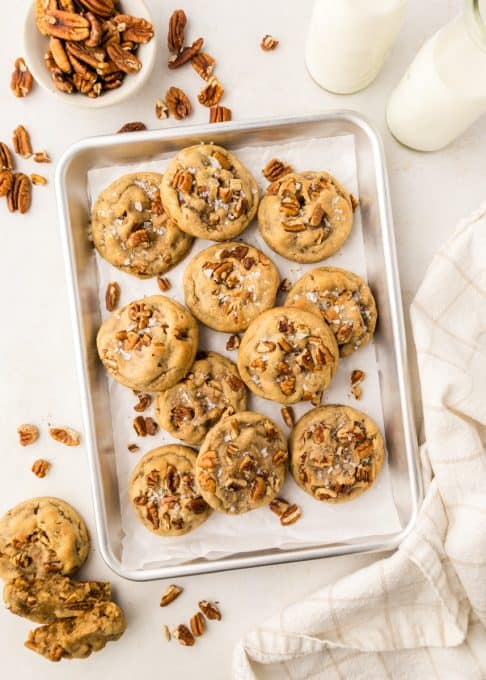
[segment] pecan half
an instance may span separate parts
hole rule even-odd
[[[9,211],[12,212],[18,211],[22,214],[26,213],[29,209],[31,205],[31,182],[28,176],[22,173],[15,173],[14,176],[11,188],[7,195],[7,203]]]
[[[232,119],[232,112],[229,108],[222,106],[218,105],[210,108],[209,123],[217,123],[231,121]]]
[[[292,428],[295,422],[295,414],[292,408],[288,406],[284,406],[286,407],[282,407],[281,412],[282,417],[286,425],[290,428]]]
[[[104,49],[99,47],[98,48],[88,47],[84,44],[68,41],[66,44],[66,49],[68,54],[76,59],[90,66],[95,70],[103,67],[106,57],[106,53]],[[76,71],[82,75],[86,75],[86,71],[83,67],[81,71],[79,64],[76,69],[76,62],[72,59],[71,62]]]
[[[279,43],[280,42],[270,35],[266,34],[268,35],[263,36],[263,37],[260,44],[261,49],[265,51],[270,51],[276,49]]]
[[[193,634],[196,638],[204,634],[205,628],[205,621],[204,617],[201,612],[197,612],[194,616],[191,617],[190,622],[190,627]]]
[[[50,467],[50,463],[44,459],[39,459],[33,462],[31,470],[37,477],[41,478],[45,477]]]
[[[90,32],[90,25],[88,20],[79,14],[55,9],[45,11],[43,24],[44,30],[47,35],[70,41],[82,41],[88,39]]]
[[[179,52],[182,48],[184,44],[184,30],[187,22],[187,18],[183,10],[175,10],[171,16],[169,21],[168,38],[168,49],[172,52]]]
[[[190,115],[192,111],[192,108],[189,100],[185,93],[180,89],[176,87],[170,87],[166,94],[166,102],[170,112],[173,117],[179,120],[183,119]]]
[[[273,512],[280,518],[288,508],[290,504],[286,500],[276,497],[278,498],[273,499],[269,505],[269,509]]]
[[[200,92],[198,96],[198,99],[201,104],[208,107],[212,107],[216,105],[220,100],[224,93],[224,89],[219,80],[215,76],[211,76],[206,85]]]
[[[156,116],[159,120],[166,119],[168,118],[169,114],[169,110],[167,105],[164,100],[163,100],[159,98],[156,100],[155,107],[155,112]]]
[[[122,36],[123,41],[129,41],[138,44],[144,44],[149,42],[154,36],[154,31],[152,23],[145,19],[125,14],[114,16],[113,20]]]
[[[0,169],[7,169],[12,170],[14,169],[14,165],[11,153],[9,147],[4,143],[0,141]]]
[[[147,129],[146,125],[142,122],[130,122],[123,125],[118,131],[118,133],[125,133],[139,131],[143,131],[147,130]]]
[[[222,616],[220,611],[216,604],[210,601],[205,600],[201,600],[198,604],[201,611],[206,617],[209,620],[221,620]]]
[[[50,436],[55,440],[67,446],[78,446],[80,443],[80,436],[78,432],[71,428],[66,427],[62,428],[56,428],[50,427],[49,432]]]
[[[116,282],[110,282],[106,288],[105,297],[105,304],[107,311],[111,312],[115,310],[119,302],[120,296],[120,285]]]
[[[183,588],[177,585],[171,584],[166,590],[163,594],[160,601],[160,607],[166,607],[171,603],[183,592]]]
[[[26,97],[30,92],[33,85],[33,78],[23,58],[18,58],[15,62],[11,80],[11,89],[16,97]]]
[[[133,409],[137,412],[142,412],[146,410],[150,405],[152,401],[152,397],[148,394],[143,393],[138,395],[138,399],[139,399],[138,403],[134,405]]]
[[[21,446],[27,446],[33,444],[39,437],[39,430],[35,425],[31,424],[21,424],[17,429],[19,436],[19,442]]]
[[[166,292],[171,288],[171,284],[169,279],[165,277],[162,277],[158,276],[157,279],[157,283],[159,288],[162,292]]]
[[[178,640],[179,643],[184,646],[193,646],[195,642],[195,639],[193,635],[186,625],[180,624],[173,632],[173,637]]]
[[[95,47],[99,46],[102,42],[103,36],[103,28],[102,21],[92,12],[87,11],[84,16],[88,21],[90,25],[90,32],[89,36],[85,41],[85,45],[89,47]]]
[[[183,65],[192,60],[193,57],[198,54],[204,42],[204,38],[199,38],[193,42],[191,46],[185,47],[175,55],[169,56],[168,65],[169,69],[174,69],[178,68]]]
[[[49,45],[50,54],[51,54],[54,61],[60,70],[64,73],[72,73],[72,66],[65,48],[65,42],[58,38],[51,37]]]
[[[138,416],[133,420],[132,424],[134,429],[138,436],[146,437],[147,433],[145,418],[142,416]]]
[[[291,166],[273,157],[265,166],[262,170],[262,173],[266,179],[270,182],[276,181],[287,174],[294,172]]]
[[[115,11],[115,0],[77,0],[85,9],[98,15],[105,18],[109,18],[112,17]]]
[[[32,148],[29,134],[25,127],[20,124],[13,132],[13,136],[12,140],[15,153],[22,156],[24,158],[29,158],[32,154]]]
[[[128,51],[123,49],[121,46],[114,44],[107,45],[107,53],[118,69],[128,74],[137,72],[141,69],[142,65],[140,61],[135,55]]]
[[[14,179],[14,174],[12,170],[8,169],[3,169],[5,170],[0,170],[0,198],[6,196],[11,190],[13,185]]]
[[[207,81],[211,76],[216,62],[214,58],[210,55],[203,52],[199,52],[191,58],[191,63],[194,69],[199,76],[203,79]]]

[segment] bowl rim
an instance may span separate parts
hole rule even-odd
[[[157,48],[157,34],[147,43],[140,45],[139,49],[143,51],[142,62],[142,67],[138,73],[128,74],[127,78],[120,88],[105,93],[99,97],[93,98],[77,93],[69,94],[61,92],[54,87],[44,64],[44,52],[40,56],[35,49],[29,35],[32,30],[37,30],[35,23],[35,1],[29,3],[24,14],[23,41],[23,49],[27,65],[32,74],[37,85],[50,94],[55,96],[58,100],[79,108],[90,109],[98,109],[116,105],[137,92],[145,85],[153,70],[155,63]],[[151,14],[144,0],[129,0],[138,5],[137,15],[148,20],[153,23]],[[46,42],[46,52],[48,43]]]

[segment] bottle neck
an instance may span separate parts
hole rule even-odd
[[[483,0],[464,0],[464,13],[466,26],[471,37],[474,41],[482,50],[486,52],[486,2]]]

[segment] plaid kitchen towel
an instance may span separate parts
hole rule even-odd
[[[485,680],[486,673],[486,204],[459,225],[454,235],[433,260],[410,310],[417,353],[422,394],[426,445],[421,450],[425,498],[416,527],[395,553],[293,604],[260,627],[247,634],[234,652],[233,676],[234,680],[352,680],[387,678],[409,680]]]

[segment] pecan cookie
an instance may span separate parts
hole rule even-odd
[[[97,340],[98,354],[106,369],[116,381],[135,390],[144,391],[162,391],[174,384],[188,372],[196,354],[198,338],[198,326],[194,318],[182,305],[167,297],[159,295],[154,295],[133,302],[114,313],[104,321],[98,333]]]
[[[184,278],[184,291],[186,304],[198,319],[214,330],[235,333],[246,329],[251,321],[260,313],[274,305],[279,284],[279,276],[277,268],[267,256],[255,247],[240,242],[231,242],[209,247],[192,259],[185,271]]]
[[[177,224],[181,230],[191,235],[215,241],[223,241],[236,237],[250,224],[256,213],[259,199],[257,183],[250,173],[235,156],[222,147],[211,144],[199,144],[181,150],[170,163],[165,172],[162,184],[162,199],[168,214]]]
[[[18,577],[7,583],[4,588],[3,596],[6,607],[15,614],[39,623],[52,623],[60,619],[77,616],[91,609],[100,602],[109,602],[111,597],[110,583],[91,581],[86,582],[78,581],[56,574],[52,574],[45,578],[32,578]]]
[[[385,456],[384,441],[376,424],[365,414],[353,408],[339,405],[326,405],[307,412],[296,424],[291,434],[290,443],[290,470],[297,484],[310,495],[318,500],[333,503],[339,503],[348,501],[360,495],[370,488],[382,468]]]
[[[238,355],[238,366],[241,377],[249,388],[258,396],[285,404],[309,400],[319,404],[323,392],[329,385],[337,369],[339,353],[335,338],[329,327],[318,315],[305,310],[288,307],[277,307],[262,313],[252,322],[242,338]]]
[[[114,602],[100,602],[90,610],[76,617],[62,620],[31,630],[27,640],[25,646],[52,661],[56,662],[62,659],[86,658],[94,651],[98,651],[104,648],[107,642],[118,640],[126,629],[126,624],[122,610]]]
[[[0,520],[0,577],[7,580],[20,576],[35,576],[44,577],[55,573],[64,574],[72,574],[83,564],[87,557],[90,543],[87,529],[83,520],[75,510],[63,500],[47,497],[40,497],[24,501],[7,512]]]
[[[350,234],[353,222],[353,209],[350,195],[331,175],[325,172],[308,171],[300,173],[291,173],[272,183],[261,201],[258,213],[259,229],[267,244],[279,254],[291,260],[304,263],[316,262],[332,255],[341,247]]]
[[[140,459],[131,476],[129,484],[129,498],[137,517],[147,529],[160,536],[179,536],[187,533],[202,524],[212,511],[200,494],[195,484],[195,469],[196,453],[188,447],[180,445],[168,445],[151,450]]]
[[[116,267],[140,278],[148,278],[164,273],[181,261],[192,245],[193,238],[180,230],[167,214],[161,199],[162,175],[148,172],[139,172],[121,177],[104,190],[97,199],[92,212],[92,237],[95,246],[101,256]]]
[[[240,378],[235,364],[219,354],[212,352],[200,352],[190,371],[183,380],[157,396],[155,403],[155,415],[161,427],[174,436],[188,444],[199,445],[209,431],[221,418],[246,409],[247,401],[246,387]]]
[[[303,308],[316,313],[320,313],[335,334],[341,357],[348,356],[371,340],[375,330],[377,318],[377,309],[373,295],[368,285],[357,275],[343,269],[328,267],[324,267],[307,272],[293,287],[288,294],[285,304],[289,306]]]
[[[198,454],[196,466],[196,481],[203,497],[215,510],[229,514],[241,514],[268,504],[275,498],[283,485],[286,473],[287,445],[285,437],[272,420],[258,413],[245,411],[223,419],[209,432]]]

